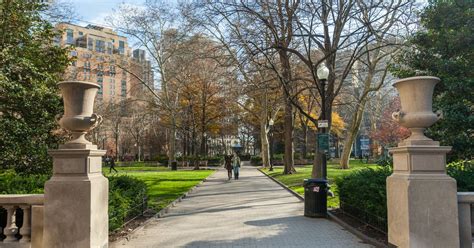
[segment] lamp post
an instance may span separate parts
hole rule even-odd
[[[325,90],[326,82],[328,78],[329,74],[329,70],[326,66],[325,64],[321,64],[317,70],[317,76],[320,81],[321,85],[321,118],[322,120],[326,120],[327,116],[326,115],[326,94]],[[326,153],[324,150],[321,152],[321,147],[318,146],[318,152],[321,153],[322,158],[322,175],[323,179],[327,179],[327,162]],[[323,134],[327,134],[327,127],[319,127],[319,124],[317,128],[321,128],[321,133]]]
[[[270,167],[269,171],[273,171],[273,128],[272,130],[274,123],[273,119],[270,119],[269,122],[269,131],[271,131],[270,136]]]
[[[329,69],[323,64],[317,69],[317,76],[320,83],[321,107],[321,117],[317,124],[319,130],[317,138],[317,150],[318,156],[321,156],[322,160],[322,178],[313,178],[304,180],[304,188],[305,192],[304,197],[305,200],[304,205],[304,215],[308,217],[318,217],[327,218],[327,196],[329,191],[329,187],[327,182],[326,169],[327,171],[326,164],[327,164],[325,151],[329,149],[328,140],[328,133],[327,135],[328,122],[326,119],[326,96],[325,87],[326,81],[329,75]]]

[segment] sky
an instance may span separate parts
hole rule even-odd
[[[76,23],[80,25],[94,24],[98,25],[107,26],[105,19],[108,15],[112,14],[114,9],[117,9],[120,4],[124,3],[136,5],[142,5],[146,0],[64,0],[64,1],[72,4],[80,20]]]

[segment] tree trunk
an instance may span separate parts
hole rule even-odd
[[[293,138],[293,112],[291,103],[289,99],[288,100],[289,96],[286,96],[285,104],[284,127],[284,139],[285,147],[284,160],[285,164],[284,167],[284,174],[292,174],[296,172],[294,168],[294,161]]]
[[[279,56],[280,62],[282,66],[282,73],[284,92],[285,109],[284,116],[284,142],[285,146],[284,159],[284,170],[283,174],[292,174],[297,171],[294,168],[293,132],[294,127],[294,123],[293,108],[290,98],[292,97],[291,94],[291,69],[290,64],[289,57],[286,51],[280,49]]]
[[[270,150],[268,138],[268,134],[266,124],[266,120],[263,120],[262,118],[260,127],[261,126],[260,130],[261,136],[261,152],[263,167],[268,168],[270,165]]]
[[[116,132],[115,137],[115,152],[116,156],[115,157],[115,161],[118,161],[119,153],[119,143],[118,145],[119,140],[119,136],[118,132]]]
[[[357,106],[356,112],[353,116],[351,123],[344,140],[343,152],[340,161],[340,165],[342,169],[348,169],[349,167],[349,159],[352,148],[352,145],[356,137],[359,130],[363,115],[365,107],[367,101],[366,98],[360,102]]]
[[[170,166],[172,162],[176,161],[176,155],[175,157],[176,151],[176,137],[177,133],[176,126],[176,117],[173,115],[171,115],[171,127],[169,131],[168,140],[169,144],[168,155],[168,165]]]
[[[307,123],[303,123],[302,127],[303,131],[303,160],[305,160],[307,156],[308,142],[308,127]]]
[[[138,151],[138,162],[142,161],[141,160],[141,145],[139,144],[137,145]]]

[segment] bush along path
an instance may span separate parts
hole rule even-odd
[[[308,164],[307,166],[295,168],[297,172],[295,174],[285,175],[282,174],[284,168],[277,166],[279,167],[274,167],[274,171],[268,171],[268,169],[263,169],[263,172],[274,178],[285,185],[292,190],[301,195],[304,195],[303,180],[311,177],[312,166]],[[329,163],[328,166],[328,179],[331,187],[331,191],[336,195],[333,197],[328,197],[328,208],[339,208],[339,196],[337,186],[335,183],[336,179],[352,173],[352,172],[360,170],[366,168],[382,168],[375,164],[368,164],[358,161],[351,161],[351,169],[341,170],[339,164]]]
[[[339,170],[337,165],[331,164],[328,167],[328,175],[335,197],[329,197],[328,206],[335,209],[333,213],[340,217],[350,225],[367,235],[381,242],[386,242],[387,228],[386,184],[386,178],[392,174],[391,166],[378,166],[370,164],[355,163],[350,170]],[[459,193],[465,191],[474,192],[474,165],[473,161],[459,161],[447,164],[447,174],[456,180]],[[278,168],[271,172],[264,170],[267,175],[271,176],[297,193],[304,196],[303,179],[311,177],[311,165],[298,169],[296,174],[288,175],[282,175],[282,169]]]

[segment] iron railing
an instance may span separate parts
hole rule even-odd
[[[343,201],[340,201],[340,209],[342,213],[343,214],[353,218],[365,224],[382,233],[387,234],[388,230],[387,222],[387,218],[381,217],[367,211],[358,207],[351,205]]]

